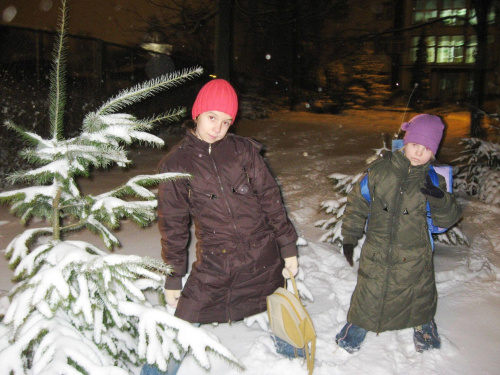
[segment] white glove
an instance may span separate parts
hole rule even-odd
[[[179,297],[180,299],[181,290],[165,290],[164,293],[166,299],[167,305],[173,308],[176,308],[178,303]]]
[[[289,257],[284,259],[285,261],[285,267],[282,272],[283,276],[287,279],[291,277],[289,275],[289,271],[293,276],[297,275],[298,271],[298,260],[297,256],[292,256],[294,257]]]

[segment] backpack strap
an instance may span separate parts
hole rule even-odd
[[[371,202],[371,198],[369,190],[368,181],[368,172],[363,178],[360,183],[361,193],[362,195],[370,205]]]
[[[402,139],[396,139],[392,140],[392,152],[394,152],[400,149],[404,146],[404,140]]]

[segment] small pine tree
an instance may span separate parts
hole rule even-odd
[[[458,190],[478,198],[486,203],[500,206],[500,144],[476,138],[469,138],[461,140],[465,147],[464,155],[456,160],[459,164],[456,170],[456,176],[454,180],[454,187]]]
[[[338,173],[334,173],[327,177],[333,180],[335,184],[333,188],[335,193],[334,199],[324,201],[320,203],[321,208],[325,213],[333,215],[331,219],[317,221],[314,225],[327,231],[321,236],[320,241],[335,244],[341,249],[343,239],[341,233],[343,218],[347,201],[347,196],[354,186],[364,174],[365,170],[354,175],[347,175]],[[460,228],[458,223],[445,232],[440,234],[433,234],[434,240],[447,244],[468,244],[467,238]],[[368,164],[382,156],[383,152],[389,150],[384,139],[382,147],[374,150],[375,154],[366,160]],[[359,241],[356,247],[356,256],[359,257],[359,253],[366,237],[364,235]]]
[[[67,13],[66,0],[62,0],[62,12],[59,38],[54,50],[54,60],[50,83],[50,138],[45,139],[34,133],[26,131],[8,121],[7,125],[33,146],[23,152],[22,156],[35,165],[34,169],[18,172],[9,177],[11,181],[20,181],[34,185],[0,194],[0,202],[11,204],[11,211],[19,216],[24,224],[33,216],[48,222],[49,226],[26,230],[11,241],[5,252],[17,284],[9,293],[10,303],[0,324],[0,374],[46,373],[51,374],[127,374],[146,362],[165,370],[169,360],[180,358],[180,351],[191,349],[197,362],[207,370],[210,366],[207,350],[240,367],[236,358],[210,334],[170,315],[163,307],[154,307],[145,297],[145,291],[153,290],[161,297],[168,266],[154,259],[108,253],[89,243],[64,239],[65,233],[86,227],[100,236],[108,249],[120,244],[111,231],[119,226],[121,219],[126,218],[143,227],[154,221],[157,202],[154,195],[146,187],[171,179],[189,177],[178,173],[136,176],[122,186],[97,196],[80,194],[75,178],[88,175],[91,168],[104,168],[116,163],[123,168],[130,163],[123,145],[137,141],[154,146],[162,146],[164,141],[148,132],[156,122],[177,120],[184,114],[185,109],[176,109],[156,117],[141,120],[120,111],[126,106],[151,96],[158,92],[178,85],[203,73],[200,68],[160,77],[121,92],[84,118],[82,132],[74,138],[63,139],[63,124],[65,100],[65,40]]]

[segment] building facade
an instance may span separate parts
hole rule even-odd
[[[473,77],[472,72],[475,65],[477,41],[476,28],[477,22],[473,8],[470,0],[404,0],[402,9],[395,12],[395,26],[399,23],[403,31],[400,37],[403,44],[402,52],[398,57],[397,81],[403,90],[411,90],[420,37],[425,40],[426,58],[424,70],[428,78],[428,99],[435,102],[446,102],[467,100],[472,91],[473,83]],[[500,97],[500,31],[498,15],[499,9],[498,1],[494,0],[488,14],[488,54],[486,96],[491,98]]]

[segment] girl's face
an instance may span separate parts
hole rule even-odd
[[[412,166],[416,166],[423,165],[430,161],[434,156],[432,151],[426,147],[420,144],[416,143],[406,143],[404,150],[405,155],[410,161]]]
[[[233,120],[231,116],[223,112],[217,111],[208,111],[200,114],[195,121],[196,123],[195,135],[200,139],[210,144],[222,139],[226,134]]]

